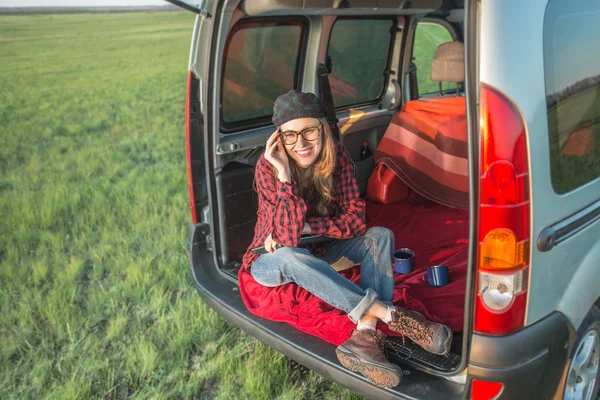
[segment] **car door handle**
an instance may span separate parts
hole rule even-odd
[[[539,234],[537,242],[538,250],[542,252],[550,251],[554,247],[593,223],[600,220],[600,199],[583,209],[560,221],[550,226],[543,229]]]

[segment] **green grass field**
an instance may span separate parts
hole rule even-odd
[[[184,155],[184,98],[193,15],[189,13],[143,13],[135,14],[0,16],[0,281],[0,399],[73,399],[174,398],[239,399],[356,398],[351,392],[311,372],[304,381],[288,365],[287,359],[226,322],[204,304],[196,292],[188,270],[185,248],[189,212]]]

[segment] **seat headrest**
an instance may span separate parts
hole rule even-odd
[[[464,44],[460,42],[447,42],[439,45],[435,53],[432,64],[431,73],[431,79],[436,82],[463,82],[465,78],[464,69]]]

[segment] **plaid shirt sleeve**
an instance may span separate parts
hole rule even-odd
[[[298,194],[298,190],[295,181],[284,183],[275,178],[272,173],[273,168],[269,162],[262,157],[257,164],[255,179],[259,196],[261,200],[259,213],[263,212],[272,217],[269,225],[268,221],[265,228],[271,232],[261,232],[265,238],[272,232],[272,239],[283,246],[292,247],[297,247],[301,236],[305,221],[305,217],[307,208],[305,202]]]
[[[330,217],[310,217],[307,221],[311,228],[311,234],[325,236],[338,239],[346,239],[353,238],[363,235],[366,229],[365,212],[365,202],[360,198],[360,194],[354,173],[354,168],[350,156],[344,147],[338,143],[337,146],[337,153],[339,166],[334,177],[336,194],[336,198],[338,206],[337,215]]]

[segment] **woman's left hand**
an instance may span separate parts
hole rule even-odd
[[[305,223],[302,232],[303,235],[310,235],[312,231],[311,227],[310,226],[306,221]]]
[[[281,245],[273,240],[272,238],[272,234],[268,234],[270,235],[265,239],[264,245],[266,250],[270,253],[272,253],[277,249],[281,247]]]

